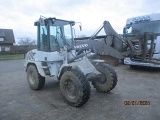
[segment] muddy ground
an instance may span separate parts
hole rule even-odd
[[[121,65],[114,67],[117,73],[118,77],[118,83],[114,90],[107,94],[97,92],[92,86],[91,96],[88,102],[83,106],[79,108],[75,108],[68,105],[64,102],[60,92],[59,87],[58,81],[53,79],[47,78],[45,86],[41,91],[34,91],[29,88],[23,66],[23,60],[11,60],[9,61],[0,61],[0,120],[62,120],[108,120],[156,120],[160,119],[160,70],[154,69],[145,69],[147,68],[133,70],[129,66],[125,65]],[[126,105],[126,101],[149,101],[151,105]]]

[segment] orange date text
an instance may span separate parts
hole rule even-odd
[[[128,100],[129,101],[124,101],[124,105],[150,105],[150,101],[135,101],[137,100],[132,101]]]

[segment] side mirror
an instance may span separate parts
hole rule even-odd
[[[83,26],[79,25],[80,31],[82,31],[82,27]]]
[[[81,22],[75,22],[79,24],[79,28],[81,32],[82,30],[82,26]]]
[[[126,28],[124,26],[123,30],[123,34],[126,34]]]

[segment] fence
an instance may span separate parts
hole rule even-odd
[[[14,45],[12,50],[10,51],[1,51],[0,54],[0,60],[7,59],[9,59],[14,58],[12,59],[16,58],[14,59],[18,58],[16,59],[21,58],[19,59],[25,58],[25,54],[30,50],[35,49],[38,47],[35,45],[29,45],[21,46],[23,45],[17,46],[19,45]]]

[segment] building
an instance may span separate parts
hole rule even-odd
[[[13,30],[11,29],[0,29],[0,53],[3,52],[8,52],[13,51],[14,48],[13,45],[15,42],[14,33],[13,35]]]

